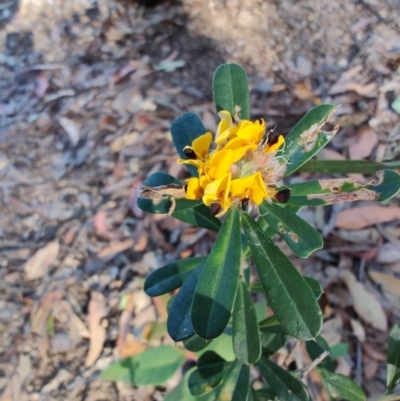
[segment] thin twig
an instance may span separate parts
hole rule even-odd
[[[292,348],[290,352],[285,359],[283,365],[284,366],[288,367],[292,361],[293,359],[294,354],[296,350],[296,349],[300,343],[300,341],[296,341]]]
[[[311,364],[304,368],[298,371],[299,374],[298,379],[301,380],[305,377],[319,364],[328,356],[329,356],[329,352],[327,351],[325,351],[315,359]]]

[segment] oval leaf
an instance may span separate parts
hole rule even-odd
[[[135,385],[159,385],[165,383],[176,371],[183,362],[185,358],[182,352],[178,349],[172,346],[166,345],[162,345],[156,348],[151,348],[146,350],[141,353],[114,363],[102,372],[102,377],[107,380],[117,381],[121,381]]]
[[[261,353],[260,335],[254,305],[244,282],[239,282],[238,291],[236,297],[234,308],[232,325],[233,339],[233,345],[236,357],[244,364],[255,364],[260,357]]]
[[[192,112],[188,112],[174,120],[171,126],[171,133],[174,145],[181,159],[188,159],[183,150],[185,146],[191,146],[193,141],[200,136],[206,133],[206,130],[201,120],[196,114]],[[185,165],[193,176],[197,176],[197,169],[193,166]]]
[[[199,278],[193,298],[192,311],[192,322],[195,332],[201,337],[205,339],[211,339],[219,336],[225,329],[229,321],[238,285],[239,277],[239,271],[241,259],[241,235],[240,230],[239,217],[237,209],[231,208],[221,228]]]
[[[184,340],[190,337],[195,333],[191,321],[191,311],[193,295],[200,275],[204,265],[203,263],[194,270],[191,273],[181,288],[178,294],[173,299],[169,312],[167,323],[167,330],[171,338],[176,342]]]
[[[184,347],[188,350],[194,352],[198,352],[202,350],[207,347],[210,343],[212,341],[208,341],[203,339],[196,334],[193,334],[191,337],[183,341]]]
[[[303,278],[290,261],[268,236],[264,233],[255,221],[249,216],[243,212],[241,216],[243,226],[252,254],[259,277],[264,289],[268,302],[280,323],[287,333],[298,339],[307,340],[315,338],[321,330],[322,324],[322,313],[313,292]]]
[[[237,120],[244,119],[248,120],[250,117],[250,101],[247,76],[244,70],[240,65],[233,63],[226,63],[217,68],[214,75],[212,85],[215,105],[218,112],[225,110],[229,111]]]
[[[270,204],[265,202],[259,206],[261,216],[260,219],[265,219],[271,229],[281,236],[295,254],[303,258],[307,257],[313,252],[318,249],[321,249],[323,245],[323,241],[322,237],[317,230],[316,230],[305,221],[294,213],[287,209],[274,204]]]
[[[277,153],[281,158],[282,163],[287,164],[286,176],[290,175],[311,158],[330,141],[338,130],[337,128],[330,132],[321,131],[322,126],[325,124],[337,107],[333,105],[325,104],[311,109],[294,127],[285,138],[285,146]]]
[[[259,367],[261,374],[265,379],[273,391],[277,396],[279,400],[286,401],[308,401],[309,395],[304,385],[297,379],[288,372],[280,367],[276,364],[264,357],[262,357],[257,365]]]
[[[329,394],[331,398],[336,399],[351,401],[365,401],[366,397],[362,389],[351,379],[341,374],[337,374],[330,372],[324,368],[317,368],[318,371],[321,375],[323,384],[325,388]]]
[[[193,371],[189,377],[188,383],[190,392],[193,395],[201,395],[206,394],[214,389],[222,380],[226,376],[232,365],[232,362],[228,362],[221,358],[219,355],[212,351],[207,351],[198,359],[198,368]]]
[[[183,201],[190,202],[199,202],[197,201],[190,201],[181,199],[183,200],[176,200],[176,208],[172,215],[174,217],[184,222],[194,226],[199,227],[205,228],[213,231],[218,232],[221,226],[220,220],[213,215],[211,213],[208,207],[203,204],[198,205],[198,204],[193,207],[182,208],[181,205]]]
[[[154,271],[145,279],[144,290],[147,295],[152,297],[156,297],[172,291],[181,287],[184,282],[194,269],[206,260],[206,257],[195,257],[191,258],[180,260],[168,264]]]
[[[248,396],[250,384],[250,369],[249,365],[242,364],[238,361],[235,361],[231,366],[224,379],[221,385],[217,396],[216,401],[245,401]]]
[[[387,387],[388,391],[392,391],[395,386],[400,380],[400,323],[393,326],[390,332],[388,345],[387,358]]]

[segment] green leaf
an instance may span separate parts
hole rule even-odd
[[[321,285],[318,281],[313,278],[305,276],[303,276],[304,279],[311,289],[313,291],[314,295],[316,298],[318,300],[324,291],[323,290]]]
[[[216,393],[215,395],[215,390],[201,396],[194,396],[190,393],[188,383],[188,379],[191,374],[195,368],[193,368],[187,371],[180,382],[176,387],[166,394],[165,393],[164,401],[215,401]]]
[[[348,353],[349,348],[349,344],[345,342],[340,342],[330,347],[331,354],[331,358],[334,359],[340,358],[346,356]]]
[[[387,356],[387,387],[388,391],[392,391],[395,386],[400,380],[400,324],[395,324],[392,328],[389,335],[388,347]]]
[[[157,385],[165,383],[176,371],[183,362],[185,358],[182,352],[178,349],[172,346],[166,345],[162,345],[158,347],[147,349],[141,353],[114,363],[110,365],[107,369],[102,372],[102,376],[105,380],[122,381],[134,385]]]
[[[260,401],[260,400],[256,391],[251,385],[247,401]],[[272,399],[273,399],[276,397],[274,396]]]
[[[177,205],[175,210],[172,214],[172,216],[184,222],[192,225],[196,227],[200,227],[208,229],[213,231],[218,232],[221,226],[220,220],[213,215],[211,213],[208,207],[203,204],[198,205],[198,206],[183,208],[181,206],[182,201],[191,202],[200,202],[198,201],[190,201],[181,199],[183,200],[176,200]]]
[[[242,211],[241,217],[244,230],[250,246],[257,271],[262,284],[269,304],[274,312],[277,319],[287,333],[298,339],[307,340],[315,338],[321,330],[323,317],[317,301],[311,289],[304,279],[290,261],[267,235],[263,232],[255,221],[249,216]]]
[[[211,339],[217,337],[223,332],[227,325],[230,318],[237,290],[239,278],[239,271],[241,259],[241,237],[238,210],[235,208],[231,208],[221,228],[205,264],[197,284],[193,299],[192,310],[192,322],[195,332],[201,337],[205,339]]]
[[[250,117],[250,101],[247,76],[244,70],[240,65],[232,63],[227,63],[218,67],[214,74],[212,87],[213,89],[214,101],[218,112],[225,110],[229,111],[231,115],[239,117],[238,119],[244,119],[248,120]]]
[[[235,361],[231,366],[225,377],[221,385],[217,396],[216,401],[246,401],[249,392],[250,382],[250,369],[249,365],[241,364],[240,361]]]
[[[195,333],[190,337],[184,340],[183,342],[186,349],[193,352],[198,352],[204,349],[209,345],[212,340],[205,340],[200,337]]]
[[[239,361],[245,364],[255,364],[261,355],[260,335],[254,305],[244,282],[240,281],[239,284],[234,307],[232,324],[233,336],[233,345],[235,354]]]
[[[329,394],[331,398],[340,400],[355,401],[363,401],[367,399],[362,389],[351,379],[341,374],[337,374],[330,372],[324,368],[316,368],[321,375],[322,380],[325,388]]]
[[[272,355],[285,345],[289,338],[289,337],[280,325],[280,324],[268,327],[262,329],[261,334],[262,354],[264,357],[268,357]]]
[[[298,169],[302,172],[307,172],[331,174],[343,174],[357,173],[366,175],[370,175],[374,174],[378,171],[385,169],[400,169],[400,161],[388,162],[384,162],[380,163],[367,160],[329,160],[324,159],[320,160],[310,160]]]
[[[178,288],[180,288],[185,281],[194,269],[206,260],[206,257],[195,257],[181,260],[170,263],[154,271],[145,279],[144,290],[147,295],[152,297],[156,297],[172,291]]]
[[[212,351],[207,351],[198,359],[198,368],[193,371],[189,377],[188,382],[190,393],[193,395],[200,395],[205,394],[213,390],[222,380],[229,370],[233,362],[228,362],[221,358],[219,355]]]
[[[281,401],[308,401],[309,397],[308,393],[304,385],[297,379],[288,372],[280,367],[276,364],[264,357],[262,357],[257,365],[259,368],[261,373],[273,391]]]
[[[211,341],[208,341],[208,345],[200,351],[195,353],[199,356],[207,351],[214,351],[224,359],[227,361],[233,361],[237,358],[234,353],[232,341],[232,336],[225,333],[216,338]]]
[[[311,359],[314,360],[318,358],[324,351],[330,352],[330,348],[328,344],[324,338],[319,335],[315,341],[306,341],[306,349]],[[333,360],[329,354],[318,366],[317,368],[323,368],[332,373],[335,371],[335,366]]]
[[[193,141],[200,136],[207,132],[201,120],[196,114],[192,112],[188,112],[174,120],[171,126],[171,133],[174,145],[181,159],[188,159],[183,150],[187,146],[191,146]],[[193,176],[197,176],[197,169],[193,166],[185,165]]]
[[[362,184],[358,183],[355,178],[347,178],[312,181],[294,184],[288,186],[291,190],[291,196],[287,204],[296,205],[324,205],[343,202],[363,200],[380,201],[388,200],[399,192],[400,188],[400,175],[391,170],[383,170],[376,173],[376,183]]]
[[[197,284],[200,275],[205,264],[202,264],[193,270],[174,299],[170,308],[167,323],[167,329],[170,336],[176,342],[184,340],[190,337],[194,334],[194,329],[191,322],[191,318],[193,294]]]
[[[310,159],[331,140],[337,131],[338,127],[329,133],[321,130],[322,127],[334,112],[337,107],[333,105],[326,104],[317,106],[309,111],[295,126],[286,137],[284,147],[277,153],[282,163],[287,164],[286,176],[290,175]]]
[[[285,208],[280,207],[275,204],[270,204],[267,202],[263,202],[259,207],[261,218],[259,219],[265,219],[270,227],[272,229],[283,238],[288,245],[295,254],[303,258],[307,257],[313,252],[318,249],[321,249],[323,245],[323,241],[322,237],[317,230],[316,230],[305,221],[294,213]]]

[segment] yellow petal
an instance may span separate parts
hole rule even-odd
[[[254,183],[255,179],[255,175],[251,175],[249,176],[232,180],[230,188],[232,197],[243,199],[247,196],[251,186]]]
[[[265,129],[265,125],[263,121],[262,122],[256,121],[256,122],[248,124],[243,124],[238,131],[236,135],[241,138],[245,140],[249,143],[258,143],[262,138],[264,134]]]
[[[277,142],[271,145],[269,145],[267,144],[264,149],[264,152],[269,153],[273,153],[277,151],[282,145],[285,141],[283,135],[279,135]]]
[[[228,173],[233,162],[234,154],[232,150],[222,150],[214,153],[209,159],[204,167],[206,175],[214,179],[218,179]]]
[[[217,202],[223,207],[229,203],[229,192],[231,180],[231,174],[227,174],[207,185],[204,192],[203,201],[205,205],[210,206],[212,203]]]
[[[265,183],[260,172],[258,172],[255,176],[254,182],[252,184],[250,190],[250,198],[254,203],[258,205],[262,203],[265,198],[268,198],[268,193],[266,188]]]
[[[199,168],[204,162],[202,160],[186,159],[179,158],[177,161],[177,164],[186,164],[191,165],[197,168]]]
[[[195,200],[196,199],[200,199],[204,195],[204,191],[200,184],[200,180],[196,177],[193,177],[186,180],[187,185],[186,194],[186,198],[189,199]]]
[[[203,135],[200,136],[193,141],[191,147],[195,153],[198,158],[202,160],[205,160],[206,156],[208,155],[210,146],[212,141],[212,136],[211,132],[208,132]]]

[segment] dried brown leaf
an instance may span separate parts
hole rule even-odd
[[[382,306],[374,294],[365,289],[364,285],[356,280],[355,276],[350,271],[341,271],[338,276],[344,281],[352,296],[354,301],[353,306],[358,315],[367,323],[378,330],[385,332],[387,331],[387,318]]]
[[[365,206],[343,210],[339,214],[336,221],[336,227],[349,230],[358,230],[372,225],[386,223],[391,221],[400,219],[400,208],[394,207],[388,207],[377,205],[373,205],[369,206]]]
[[[97,256],[100,258],[106,258],[108,259],[113,257],[119,253],[133,247],[134,243],[135,242],[131,239],[127,239],[127,240],[112,243],[101,251],[100,252]]]
[[[34,280],[42,277],[46,275],[50,266],[56,259],[58,255],[59,251],[59,244],[58,239],[54,241],[49,243],[44,247],[40,249],[25,263],[24,268],[27,280]]]
[[[360,159],[367,158],[378,143],[378,137],[376,133],[372,128],[368,126],[363,126],[358,132],[354,142],[349,146],[349,153],[350,159]]]
[[[397,297],[400,297],[400,279],[396,278],[391,275],[376,271],[370,269],[368,273],[372,280],[377,283],[381,285],[384,292],[388,292],[392,294]]]
[[[105,327],[101,324],[102,320],[107,316],[107,312],[105,304],[105,300],[104,296],[100,292],[92,291],[91,295],[91,299],[88,306],[88,313],[87,320],[89,329],[90,337],[90,342],[88,354],[87,353],[85,364],[88,368],[93,365],[100,355],[103,348],[104,342],[106,338],[106,331]]]
[[[62,117],[59,119],[59,123],[63,129],[64,129],[67,134],[72,145],[75,146],[78,144],[80,137],[80,130],[76,122],[66,117]]]

